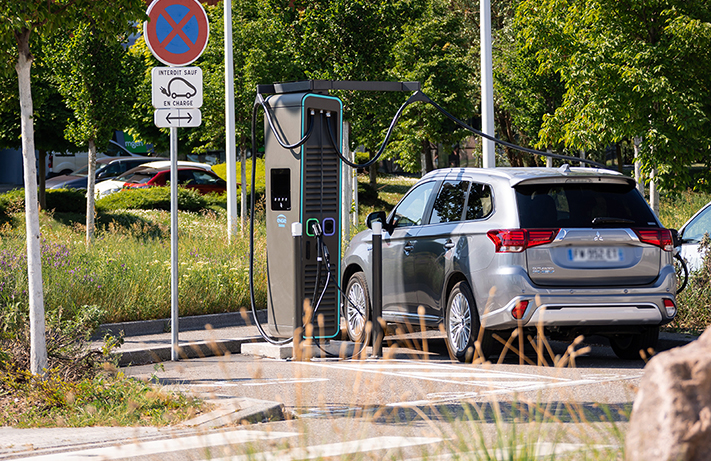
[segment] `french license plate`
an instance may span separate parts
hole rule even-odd
[[[580,248],[570,248],[568,251],[569,260],[575,262],[618,262],[623,260],[623,253],[621,249],[608,247],[582,247]]]

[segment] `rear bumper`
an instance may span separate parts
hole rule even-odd
[[[509,283],[498,286],[494,297],[487,302],[477,301],[479,306],[488,305],[489,309],[481,317],[482,324],[485,328],[498,329],[514,328],[520,325],[527,327],[541,326],[546,327],[614,326],[631,325],[663,325],[674,319],[668,316],[664,304],[664,299],[671,299],[676,306],[675,292],[676,278],[671,265],[662,270],[656,283],[642,287],[570,287],[554,289],[535,286],[523,271],[514,271],[507,276]],[[521,320],[516,320],[511,312],[521,301],[528,301],[528,305]]]

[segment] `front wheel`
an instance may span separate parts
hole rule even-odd
[[[628,360],[638,360],[643,358],[641,351],[644,351],[644,357],[650,357],[653,351],[658,345],[659,326],[646,327],[640,334],[633,334],[615,335],[609,338],[612,349],[618,358]]]
[[[446,343],[451,356],[462,362],[471,362],[475,355],[475,342],[481,336],[480,350],[478,355],[486,357],[494,352],[493,339],[490,332],[485,330],[480,333],[481,326],[478,314],[471,290],[465,281],[461,281],[454,286],[449,295],[445,315]]]
[[[347,299],[344,300],[344,308],[346,320],[346,329],[350,340],[359,343],[363,343],[367,342],[366,331],[366,327],[370,314],[370,298],[366,278],[363,272],[357,272],[350,277],[346,290]]]

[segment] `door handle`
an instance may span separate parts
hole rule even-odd
[[[407,241],[405,244],[403,249],[404,249],[405,254],[409,255],[409,254],[414,248],[414,242],[410,241]]]
[[[451,249],[455,247],[455,243],[450,239],[444,244],[444,248],[447,250]]]

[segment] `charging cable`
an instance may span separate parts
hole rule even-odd
[[[355,164],[344,157],[340,147],[336,140],[330,123],[331,113],[326,111],[327,122],[327,126],[331,142],[341,160],[348,165],[354,168],[366,168],[372,165],[379,160],[389,142],[394,128],[402,113],[407,106],[415,102],[424,102],[430,104],[448,118],[463,128],[481,137],[512,149],[536,155],[540,155],[562,160],[569,160],[589,164],[598,168],[605,169],[612,169],[605,165],[591,160],[545,152],[534,149],[528,148],[504,141],[474,128],[451,114],[432,100],[425,94],[420,91],[416,91],[398,110],[389,127],[384,140],[380,148],[374,157],[364,164]]]

